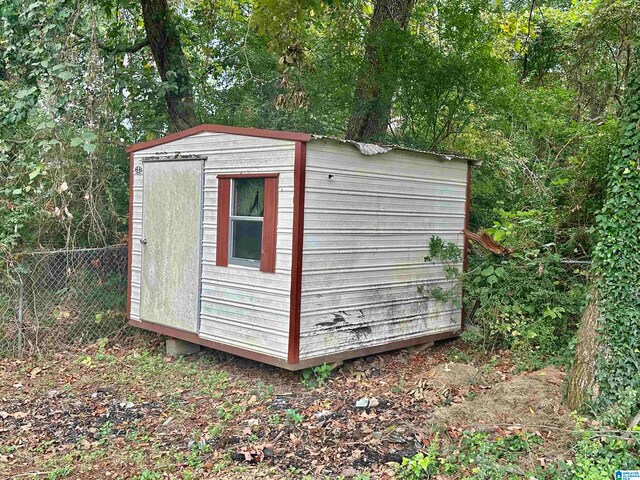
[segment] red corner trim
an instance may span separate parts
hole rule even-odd
[[[265,178],[264,208],[263,219],[262,244],[260,264],[260,271],[272,273],[275,272],[276,260],[277,222],[278,200],[278,176],[270,176]]]
[[[227,178],[218,178],[217,215],[217,229],[216,252],[216,265],[225,267],[228,266],[228,248],[229,232],[230,188],[231,180]]]
[[[303,238],[304,226],[304,207],[306,164],[306,143],[296,141],[294,160],[294,191],[293,224],[292,264],[291,277],[289,343],[288,348],[288,364],[295,364],[299,363],[300,343],[300,322],[302,271]]]
[[[132,245],[133,223],[133,204],[134,200],[133,195],[134,190],[133,187],[134,180],[133,173],[133,162],[134,164],[133,154],[129,154],[130,171],[129,174],[129,204],[128,227],[128,247],[127,245],[128,253],[128,276],[127,295],[126,318],[130,320],[131,312],[131,300],[132,278]]]
[[[303,133],[262,129],[229,126],[208,124],[203,124],[186,130],[148,141],[134,144],[127,147],[126,151],[130,153],[160,145],[204,132],[221,133],[285,140],[289,140],[299,142],[307,142],[311,139],[311,135]]]

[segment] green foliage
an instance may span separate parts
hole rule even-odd
[[[141,474],[136,476],[132,477],[132,480],[158,480],[162,478],[162,474],[161,473],[149,470],[144,470]]]
[[[629,398],[630,390],[634,392],[635,406],[630,411],[640,409],[640,377],[638,373],[640,362],[640,221],[640,116],[640,68],[636,67],[629,84],[619,128],[620,132],[618,146],[610,160],[606,202],[598,216],[596,230],[600,239],[594,253],[594,267],[600,299],[599,306],[601,317],[600,339],[602,347],[597,362],[597,382],[600,387],[598,405],[600,409],[610,407]]]
[[[69,476],[73,472],[74,468],[70,466],[64,467],[58,467],[51,471],[47,475],[47,480],[57,480],[65,478]]]
[[[438,236],[431,236],[429,244],[429,256],[424,257],[424,262],[441,263],[445,277],[452,285],[447,288],[440,287],[426,288],[421,285],[417,287],[418,292],[427,297],[443,303],[449,303],[457,307],[461,307],[461,294],[460,281],[461,273],[459,268],[461,257],[461,252],[459,247],[454,242],[445,242]]]
[[[638,469],[640,464],[637,456],[640,448],[639,437],[622,438],[606,432],[600,433],[588,430],[579,432],[577,441],[573,448],[573,458],[566,458],[547,463],[544,467],[540,466],[532,467],[526,458],[537,457],[544,445],[544,439],[536,434],[524,433],[496,437],[482,432],[464,431],[460,440],[453,445],[439,446],[437,439],[429,446],[426,454],[420,453],[410,458],[404,458],[402,464],[396,467],[396,478],[414,480],[434,478],[463,478],[467,480],[515,480],[521,478],[530,478],[564,480],[598,480],[612,477],[616,469]],[[530,467],[523,467],[523,463]]]
[[[626,429],[629,423],[629,419],[633,418],[634,415],[638,413],[637,407],[640,402],[640,391],[633,386],[628,386],[620,392],[616,403],[609,405],[599,416],[599,420],[604,424],[615,428]]]
[[[296,425],[302,423],[304,420],[304,416],[298,412],[294,409],[288,409],[286,410],[285,411],[285,417],[288,423],[292,425]]]
[[[640,437],[634,434],[628,439],[612,435],[607,435],[606,431],[602,435],[589,431],[585,431],[574,447],[575,457],[571,463],[561,461],[557,466],[557,473],[555,478],[571,480],[599,480],[605,478],[612,478],[615,470],[637,470],[640,466],[638,458],[640,446]]]
[[[217,408],[217,417],[223,421],[230,421],[234,419],[238,415],[246,410],[246,406],[242,405],[242,404],[230,401],[225,401],[222,405]]]
[[[403,458],[402,462],[396,469],[396,478],[403,480],[418,480],[431,477],[439,472],[440,468],[440,463],[437,457],[439,449],[439,445],[437,436],[429,446],[426,455],[421,452],[410,458]]]
[[[324,363],[324,364],[314,367],[306,369],[302,372],[302,378],[301,380],[304,386],[308,389],[312,389],[320,387],[324,385],[328,380],[331,374],[332,368],[329,364]]]
[[[567,351],[586,301],[586,284],[583,272],[563,265],[561,256],[553,250],[554,244],[539,245],[544,238],[545,218],[541,211],[507,212],[501,209],[497,211],[499,218],[488,231],[496,239],[513,248],[515,252],[506,258],[490,254],[483,256],[479,254],[470,257],[469,266],[464,283],[467,312],[473,312],[471,324],[479,330],[484,348],[505,347],[513,349],[522,354],[550,356]]]
[[[569,5],[543,4],[531,12],[523,2],[489,3],[478,0],[416,2],[406,31],[389,26],[367,36],[372,10],[371,2],[227,0],[171,3],[173,20],[189,63],[198,117],[207,122],[342,135],[354,105],[354,90],[363,65],[365,45],[374,44],[381,70],[379,84],[392,90],[392,127],[381,140],[423,148],[456,150],[484,159],[485,165],[474,176],[472,227],[491,225],[496,204],[514,211],[538,210],[550,213],[553,239],[569,252],[589,255],[592,243],[586,232],[601,205],[608,148],[612,141],[619,95],[634,57],[625,49],[613,56],[607,45],[628,45],[638,30],[640,9],[633,0],[586,0]],[[0,220],[0,249],[114,243],[127,228],[128,162],[122,146],[167,132],[166,92],[176,88],[180,71],[161,82],[148,47],[128,53],[127,48],[145,38],[139,2],[53,0],[45,2],[4,1],[0,7]]]

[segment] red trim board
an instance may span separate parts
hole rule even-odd
[[[311,139],[311,135],[304,133],[240,127],[208,124],[204,124],[148,141],[137,143],[126,147],[126,151],[130,153],[168,143],[190,136],[205,132],[230,134],[248,136],[303,142],[307,142]]]
[[[290,318],[288,352],[288,363],[295,364],[299,363],[300,340],[300,322],[301,300],[302,266],[304,219],[305,177],[306,173],[306,143],[296,141],[294,159],[294,190],[293,223],[292,262],[290,300]]]
[[[263,272],[274,273],[276,264],[277,225],[278,213],[278,176],[265,177],[264,209],[263,216],[262,242],[260,264],[260,270]]]
[[[280,173],[238,173],[234,174],[218,174],[216,178],[220,179],[247,178],[275,178],[279,177]]]
[[[230,201],[231,187],[231,178],[218,178],[217,212],[216,249],[216,266],[228,267],[228,254],[229,229]]]

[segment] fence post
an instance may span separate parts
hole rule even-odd
[[[23,347],[23,309],[24,287],[23,280],[20,274],[19,296],[18,303],[18,335],[17,348],[19,353],[22,353]]]

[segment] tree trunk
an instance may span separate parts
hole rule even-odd
[[[150,47],[162,81],[169,83],[165,96],[168,113],[170,131],[180,131],[198,124],[194,109],[193,91],[186,58],[183,51],[178,31],[172,18],[167,0],[141,0],[142,11],[145,30]]]
[[[365,65],[359,74],[356,85],[354,106],[347,127],[346,138],[359,141],[375,140],[383,135],[387,129],[396,82],[388,77],[389,72],[385,70],[385,64],[389,63],[375,36],[384,26],[393,26],[402,30],[406,30],[414,5],[414,0],[376,0],[366,39],[365,52]]]
[[[577,340],[576,351],[574,361],[569,374],[569,382],[566,400],[566,405],[572,410],[576,410],[582,406],[595,393],[596,383],[595,379],[596,367],[596,358],[598,347],[598,342],[597,335],[599,312],[598,307],[598,292],[594,291],[581,320],[577,335]]]

